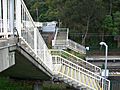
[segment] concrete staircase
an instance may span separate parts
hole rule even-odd
[[[53,62],[53,66],[54,70],[53,69],[54,74],[54,78],[55,78],[66,83],[75,88],[81,90],[110,90],[110,81],[106,79],[105,79],[100,75],[101,73],[101,69],[98,67],[78,57],[68,52],[63,50],[68,48],[72,50],[81,54],[86,54],[86,48],[83,46],[69,39],[68,38],[68,34],[69,30],[67,29],[63,29],[59,28],[56,32],[54,39],[52,42],[52,45],[54,49],[52,50],[51,51],[52,58]]]
[[[53,63],[54,71],[53,69],[54,74],[54,78],[55,78],[68,84],[71,86],[72,86],[77,89],[82,90],[104,90],[106,87],[106,90],[110,90],[110,82],[109,80],[105,80],[104,78],[99,75],[84,68],[77,64],[73,63],[73,62],[66,59],[61,56],[57,55],[52,55]],[[104,81],[106,81],[106,85],[104,85]]]
[[[27,59],[29,59],[29,62],[33,62],[30,65],[31,68],[32,64],[33,66],[38,67],[39,72],[36,74],[39,76],[43,78],[43,80],[47,80],[45,79],[48,77],[53,77],[70,85],[80,90],[110,90],[110,81],[100,76],[101,69],[100,68],[81,59],[67,52],[63,51],[62,50],[63,54],[61,54],[58,50],[56,54],[51,54],[48,49],[48,48],[41,35],[39,31],[36,27],[32,18],[23,0],[16,0],[16,4],[13,2],[10,3],[11,8],[14,8],[14,7],[11,6],[17,5],[15,7],[15,10],[17,11],[9,12],[11,15],[9,16],[15,16],[11,14],[13,14],[15,13],[16,20],[12,17],[11,17],[13,20],[12,19],[10,23],[14,23],[14,21],[16,21],[16,30],[18,33],[17,47],[19,47],[19,51],[24,58],[24,55],[28,55],[31,57],[27,58],[26,58],[22,61],[21,60],[23,59],[17,58],[19,59],[17,60],[22,62]],[[57,49],[64,49],[68,48],[80,53],[84,54],[87,52],[86,51],[85,47],[69,39],[68,38],[68,34],[69,30],[66,28],[58,28],[58,30],[56,32],[54,39],[52,43],[53,47]],[[0,72],[15,64],[14,59],[14,53],[10,53],[10,55],[8,55],[8,50],[10,46],[8,45],[7,49],[3,50],[3,49],[4,48],[0,49],[2,54],[1,54],[0,53],[1,58],[7,57],[5,59],[0,61],[0,63],[3,63],[0,68],[1,69],[3,69]],[[0,29],[4,31],[0,33],[4,35],[4,37],[8,38],[9,33],[7,30],[7,18],[7,11],[11,11],[7,6],[8,2],[7,1],[9,0],[2,0],[0,3],[3,2],[4,4],[2,5],[3,13],[3,27],[1,28]],[[32,73],[30,74],[28,73],[32,70],[33,72],[33,69],[29,68],[28,71],[29,72],[26,72],[27,70],[28,67],[25,68],[22,66],[19,67],[22,68],[26,69],[26,71],[23,71],[30,75],[35,73]],[[11,29],[11,33],[15,33],[12,30],[13,27],[8,27]],[[19,73],[17,74],[22,76],[25,73],[19,74]],[[26,63],[21,63],[21,65],[25,64]],[[43,76],[43,75],[46,76],[44,79]],[[5,55],[2,53],[6,53],[6,55]],[[2,9],[0,12],[1,13],[2,13]],[[22,71],[20,70],[18,69],[18,71]],[[13,35],[14,36],[16,34],[13,34]],[[19,54],[16,55],[19,56]],[[35,70],[37,70],[36,67]],[[26,78],[28,78],[27,75]],[[40,72],[42,71],[43,73]]]
[[[76,64],[77,64],[82,67],[86,69],[99,75],[101,74],[101,68],[84,60],[83,59],[72,54],[64,50],[59,50],[61,49],[57,50],[59,49],[52,49],[50,50],[52,55],[58,55]]]
[[[67,49],[68,48],[74,51],[79,53],[86,54],[86,48],[83,46],[77,43],[72,40],[68,39],[68,37],[69,29],[67,28],[58,28],[56,31],[56,32],[53,42],[52,40],[52,45],[54,49]]]

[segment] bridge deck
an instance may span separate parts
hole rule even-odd
[[[46,80],[50,80],[52,76],[52,73],[48,71],[46,67],[44,67],[44,66],[41,62],[41,64],[31,55],[23,48],[22,48],[21,44],[19,47],[16,43],[17,43],[16,41],[18,40],[15,38],[7,40],[6,40],[1,43],[0,42],[1,49],[2,51],[2,46],[6,44],[8,46],[4,46],[4,49],[8,49],[8,53],[14,52],[15,64],[9,68],[1,72],[0,75],[8,76],[16,78],[27,79],[33,79]]]

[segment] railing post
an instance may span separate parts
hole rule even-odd
[[[14,27],[14,0],[10,0],[10,30],[13,35],[14,33],[13,29]]]
[[[66,46],[70,45],[68,43],[68,39],[69,29],[67,27],[67,34],[66,45]]]
[[[46,52],[45,43],[44,46],[44,62],[46,65]]]
[[[104,90],[104,79],[102,79],[102,90]]]
[[[18,30],[19,36],[20,38],[21,36],[21,0],[16,0],[16,29]]]
[[[69,29],[67,27],[67,42],[68,40]]]
[[[37,28],[34,28],[34,50],[37,55]]]
[[[2,31],[2,23],[3,25],[2,18],[2,7],[1,2],[3,1],[0,0],[0,23],[1,21],[0,30],[0,34]]]
[[[7,0],[2,0],[3,2],[3,22],[4,34],[6,38],[8,38],[7,31]]]
[[[0,21],[2,18],[2,10],[1,5],[2,7],[1,2],[3,1],[0,0]]]

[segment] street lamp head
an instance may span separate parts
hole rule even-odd
[[[100,45],[105,45],[106,47],[106,43],[104,42],[100,42]]]
[[[87,48],[85,49],[89,51],[91,49],[89,47],[85,47]]]

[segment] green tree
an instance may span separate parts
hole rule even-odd
[[[118,11],[114,13],[113,12],[113,16],[109,15],[106,15],[105,20],[104,18],[103,25],[102,26],[105,33],[107,34],[111,34],[115,36],[120,34],[120,12]],[[120,46],[120,37],[117,37],[118,45],[119,48]]]

